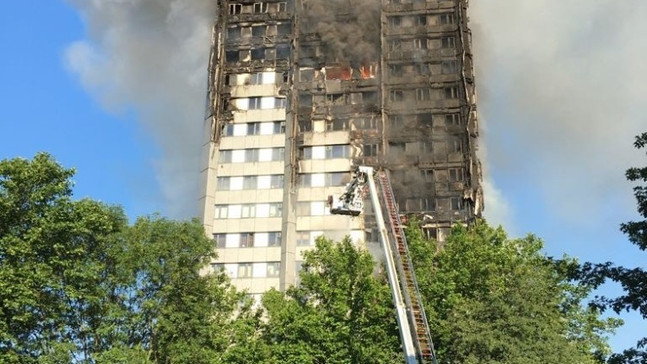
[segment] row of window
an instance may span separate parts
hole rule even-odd
[[[260,72],[256,73],[251,73],[231,74],[225,75],[225,83],[230,86],[249,85],[276,84],[278,76],[279,77],[283,75],[275,72]]]
[[[219,163],[244,163],[257,162],[280,161],[284,160],[284,147],[276,147],[274,148],[259,148],[247,149],[225,150],[221,150],[219,156]]]
[[[226,124],[224,127],[223,133],[225,137],[234,136],[242,136],[265,135],[281,134],[285,133],[285,121],[275,121],[273,122],[254,122],[248,123]]]
[[[319,216],[330,215],[329,208],[328,210],[327,202],[323,201],[308,201],[304,202],[297,202],[296,209],[297,216]]]
[[[403,142],[389,142],[389,154],[394,156],[407,155],[413,156],[426,155],[430,154],[434,152],[434,145],[440,146],[438,151],[444,150],[449,153],[461,153],[463,149],[463,143],[461,138],[453,136],[449,136],[447,140],[439,141],[425,141]]]
[[[232,102],[238,110],[256,110],[277,109],[286,108],[287,104],[287,98],[269,97],[249,97],[247,98],[238,98],[232,99]]]
[[[312,146],[304,147],[300,148],[300,158],[305,160],[316,159],[325,159],[346,158],[350,158],[350,145],[326,145],[324,146]]]
[[[347,172],[334,172],[330,173],[323,173],[303,174],[299,174],[298,179],[299,183],[299,187],[326,187],[343,186],[350,181],[350,174]]]
[[[339,118],[332,120],[312,120],[308,119],[304,120],[299,120],[298,124],[300,132],[321,132],[336,131],[359,130],[377,130],[379,119],[376,117],[368,117],[364,118],[344,119]]]
[[[457,211],[463,209],[463,201],[461,197],[441,198],[435,198],[431,197],[429,198],[413,198],[405,200],[405,211],[428,211],[432,212],[439,211],[448,211],[446,210]]]
[[[434,99],[455,99],[459,97],[459,86],[450,86],[442,88],[417,88],[411,92],[413,90],[393,89],[389,91],[389,100],[392,102],[402,102],[413,98],[415,94],[415,100],[420,101],[428,101]]]
[[[290,48],[289,44],[284,44],[280,43],[273,47],[257,47],[249,49],[234,49],[225,51],[225,59],[227,63],[244,62],[248,62],[254,60],[273,60],[288,59],[290,55]]]
[[[269,262],[251,263],[244,262],[242,263],[214,263],[210,265],[214,271],[224,271],[231,278],[270,278],[279,277],[281,267],[280,262]]]
[[[443,37],[439,39],[435,38],[420,37],[410,40],[396,39],[392,39],[387,42],[387,48],[389,52],[393,52],[405,50],[413,50],[442,49],[448,49],[455,48],[456,44],[455,37],[451,36],[449,37]]]
[[[409,75],[420,76],[431,75],[439,71],[432,71],[435,67],[428,63],[416,63],[414,64],[390,64],[388,67],[388,75],[392,77],[401,77]],[[447,60],[441,62],[439,69],[441,74],[453,74],[459,72],[459,64],[457,60]]]
[[[245,176],[219,177],[217,178],[216,189],[223,191],[245,190],[268,189],[276,189],[283,188],[284,182],[284,175],[254,175],[252,176]]]
[[[311,93],[299,93],[299,107],[311,107],[315,103],[320,103],[324,102],[340,105],[344,105],[349,104],[353,105],[360,104],[378,104],[378,95],[376,91],[367,91],[363,92],[344,93],[340,92],[336,93],[330,93],[323,95],[314,95]]]
[[[389,122],[392,128],[395,127],[400,127],[414,122],[420,125],[432,125],[435,119],[441,122],[444,120],[446,126],[457,126],[461,125],[461,119],[460,114],[456,113],[435,115],[430,113],[422,113],[424,114],[406,115],[389,115]]]
[[[250,5],[236,4],[229,4],[229,14],[234,15],[244,14],[248,14],[255,13],[253,14],[271,13],[286,12],[287,8],[287,2],[256,2]]]
[[[281,217],[282,215],[282,203],[261,203],[257,204],[242,204],[220,205],[215,205],[215,213],[214,215],[215,219],[227,219],[250,218]]]
[[[231,27],[227,29],[227,41],[234,42],[243,39],[249,39],[252,37],[262,37],[283,36],[291,34],[292,30],[291,23],[280,23],[276,24],[272,24],[268,25],[264,24],[258,24],[249,26]]]
[[[401,181],[406,184],[408,182],[417,182],[421,180],[426,183],[443,182],[449,181],[450,182],[459,182],[465,180],[465,172],[464,168],[459,167],[457,168],[451,168],[444,170],[437,170],[437,174],[433,169],[419,169],[420,177],[416,176],[414,170],[409,171],[399,170],[391,171],[392,180],[397,181]]]
[[[236,248],[259,247],[280,247],[282,242],[282,232],[245,232],[243,233],[226,234],[222,233],[213,234],[214,239],[217,248]]]
[[[403,28],[416,26],[437,25],[448,25],[456,23],[456,18],[454,13],[443,13],[441,14],[429,14],[407,15],[398,15],[388,16],[387,18],[388,26],[396,28]]]

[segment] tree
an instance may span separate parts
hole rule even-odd
[[[203,228],[198,221],[172,221],[155,215],[138,219],[131,227],[121,208],[86,199],[72,200],[72,170],[63,168],[48,155],[41,152],[30,161],[21,158],[0,161],[0,354],[3,363],[50,363],[73,362],[122,363],[222,363],[244,334],[260,326],[260,317],[242,293],[236,292],[223,272],[207,274],[205,266],[214,256],[213,241],[205,236]]]
[[[424,240],[415,219],[406,230],[409,246],[440,362],[458,363],[597,363],[610,351],[602,335],[619,324],[614,320],[602,320],[595,309],[582,307],[581,303],[589,289],[569,283],[566,272],[573,267],[574,261],[555,262],[541,254],[542,242],[531,234],[523,239],[509,239],[502,228],[491,228],[482,220],[469,227],[455,226],[446,242],[441,245]]]
[[[337,244],[320,236],[316,242],[316,248],[304,254],[299,286],[288,289],[286,293],[271,291],[264,295],[263,304],[267,312],[267,323],[263,337],[270,350],[269,362],[284,363],[401,363],[402,357],[391,294],[385,279],[374,274],[375,264],[369,253],[354,246],[348,237]]]
[[[647,271],[642,267],[629,268],[618,266],[609,261],[605,263],[588,263],[584,264],[576,277],[589,284],[599,286],[608,279],[618,283],[622,286],[624,294],[615,298],[603,297],[596,297],[594,305],[603,309],[610,308],[617,312],[634,310],[639,312],[643,318],[647,320]],[[632,221],[621,224],[620,230],[628,236],[630,242],[636,245],[642,251],[647,250],[647,183],[647,166],[629,168],[626,172],[626,177],[628,181],[644,183],[633,188],[634,194],[637,201],[637,210],[642,219],[638,221]],[[634,364],[647,363],[647,336],[637,342],[636,347],[614,355],[608,362],[612,363],[629,363]],[[647,133],[636,136],[634,146],[638,149],[647,148]]]

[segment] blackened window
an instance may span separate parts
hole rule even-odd
[[[290,46],[287,44],[280,44],[276,46],[276,58],[279,59],[285,59],[289,58],[290,52]]]

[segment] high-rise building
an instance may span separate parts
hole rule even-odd
[[[218,0],[219,14],[213,30],[205,127],[202,209],[205,229],[213,236],[220,257],[212,266],[225,268],[237,286],[257,295],[272,287],[283,289],[295,283],[303,250],[312,248],[315,238],[322,234],[337,240],[346,235],[369,246],[376,240],[370,210],[356,218],[328,214],[327,196],[340,194],[358,164],[388,169],[401,213],[418,213],[428,236],[442,240],[452,223],[467,223],[481,214],[482,201],[480,164],[476,155],[477,122],[470,32],[466,15],[468,0]]]

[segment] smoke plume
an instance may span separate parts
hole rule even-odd
[[[83,86],[95,95],[108,110],[116,112],[134,108],[145,131],[149,133],[162,149],[154,165],[165,202],[167,214],[176,217],[195,216],[199,173],[199,157],[207,73],[207,64],[210,41],[210,31],[215,18],[215,0],[68,0],[82,14],[87,26],[87,38],[69,45],[65,55],[67,67],[78,76]]]
[[[380,15],[381,5],[380,1],[370,0],[308,0],[300,13],[302,29],[305,33],[316,33],[322,38],[322,48],[326,61],[335,61],[368,62],[377,60],[380,47]]]
[[[647,31],[643,15],[647,13],[647,2],[640,0],[490,0],[471,2],[471,25],[474,32],[475,62],[477,69],[480,112],[488,119],[485,140],[489,156],[484,165],[492,167],[500,182],[507,179],[506,195],[516,194],[520,202],[516,207],[519,214],[533,213],[531,206],[525,206],[521,195],[526,194],[528,200],[539,199],[547,210],[569,223],[608,224],[608,215],[620,210],[633,211],[633,202],[623,176],[626,168],[640,163],[640,155],[632,148],[633,136],[645,130],[647,109],[644,99],[647,89],[647,43],[643,38]],[[486,195],[486,217],[491,205],[487,202],[492,196]]]

